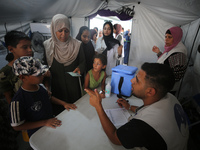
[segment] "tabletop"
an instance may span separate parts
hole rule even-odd
[[[77,105],[77,109],[69,111],[65,110],[58,115],[57,118],[62,121],[62,125],[55,129],[48,127],[42,127],[36,132],[32,135],[29,141],[32,148],[38,150],[95,150],[126,150],[123,146],[114,145],[108,138],[105,133],[102,127],[97,113],[94,107],[89,104],[89,95],[87,94],[74,103]],[[111,97],[102,99],[102,104],[104,109],[120,108],[116,102],[118,98],[117,98],[116,94],[111,93]],[[130,104],[140,106],[143,104],[143,101],[133,96],[128,99]]]

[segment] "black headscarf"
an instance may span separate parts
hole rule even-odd
[[[89,42],[86,44],[82,42],[82,43],[81,45],[84,51],[86,62],[86,73],[91,69],[93,68],[93,56],[95,55],[95,51],[92,43],[90,39]],[[89,28],[86,26],[82,26],[79,30],[79,32],[77,36],[76,37],[77,40],[81,41],[81,36],[84,31],[87,30],[89,31]]]
[[[89,28],[86,26],[82,26],[79,30],[79,32],[76,37],[76,40],[77,38],[80,42],[81,40],[81,36],[83,32],[83,31],[88,30],[89,32]]]
[[[108,51],[113,48],[116,44],[120,45],[120,42],[118,40],[114,39],[113,34],[113,26],[111,22],[105,22],[103,26],[103,29],[107,23],[110,27],[111,29],[111,34],[107,36],[104,35],[104,32],[103,34],[103,38],[107,47],[107,51]]]

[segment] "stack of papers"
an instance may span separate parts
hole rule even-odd
[[[124,108],[116,108],[114,109],[105,109],[105,112],[111,121],[115,126],[115,127],[119,127],[123,125],[128,122],[128,118],[131,116],[128,111]]]

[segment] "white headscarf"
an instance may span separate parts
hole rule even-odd
[[[76,59],[79,52],[80,44],[81,44],[78,40],[74,39],[70,36],[68,38],[66,42],[62,42],[57,38],[56,33],[59,30],[63,28],[67,28],[70,32],[70,23],[68,19],[65,15],[61,14],[57,14],[52,18],[51,27],[51,38],[44,42],[45,52],[46,50],[46,57],[48,65],[51,66],[54,58],[60,63],[64,64],[64,66],[68,66],[69,65]]]

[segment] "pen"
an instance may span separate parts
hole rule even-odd
[[[128,102],[129,102],[129,100],[125,100]],[[119,100],[122,101],[124,100]],[[117,101],[116,103],[118,103]]]

